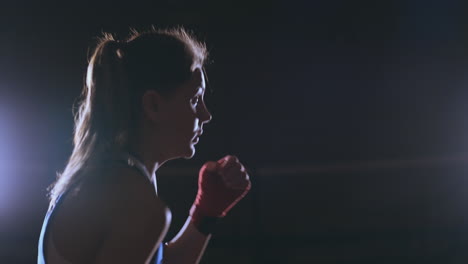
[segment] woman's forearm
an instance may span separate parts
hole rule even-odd
[[[186,221],[184,225],[178,233],[165,247],[163,263],[166,264],[194,264],[199,263],[202,256],[211,237],[211,235],[206,235],[198,231],[191,221],[191,217],[189,216]]]

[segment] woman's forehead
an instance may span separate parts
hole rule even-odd
[[[203,93],[205,89],[205,79],[202,71],[197,68],[192,73],[192,75],[190,79],[181,85],[179,89],[180,93],[185,94],[188,96],[192,96],[200,91],[200,88],[203,89]]]
[[[201,68],[199,67],[198,67],[194,70],[192,78],[193,80],[193,85],[195,85],[197,90],[199,89],[197,88],[202,88],[204,91],[205,87],[205,80],[203,72]]]
[[[198,92],[200,88],[204,90],[205,90],[205,80],[203,72],[200,68],[197,68],[193,71],[192,76],[187,84],[187,91],[188,89],[190,93],[194,93]]]

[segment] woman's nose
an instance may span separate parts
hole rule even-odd
[[[204,113],[202,113],[202,117],[201,119],[202,123],[207,123],[211,121],[212,120],[212,116],[208,109],[207,109],[206,105],[205,105],[202,112]]]
[[[206,115],[206,117],[203,121],[203,123],[207,123],[211,121],[212,117],[212,116],[207,110]]]

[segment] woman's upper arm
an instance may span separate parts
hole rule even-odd
[[[98,251],[96,255],[95,263],[103,264],[134,263],[147,263],[155,253],[167,232],[171,218],[171,214],[168,208],[164,204],[156,195],[151,185],[140,175],[134,175],[138,177],[117,177],[116,181],[110,186],[108,201],[111,206],[109,209],[109,225],[102,246]]]

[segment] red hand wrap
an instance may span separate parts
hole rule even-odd
[[[198,192],[195,201],[190,210],[190,214],[194,223],[199,223],[204,217],[224,217],[229,210],[240,200],[246,195],[250,188],[250,184],[244,189],[232,189],[227,187],[223,181],[222,176],[216,172],[217,170],[207,170],[207,163],[200,168],[198,184]],[[216,163],[218,167],[221,165],[222,159]]]

